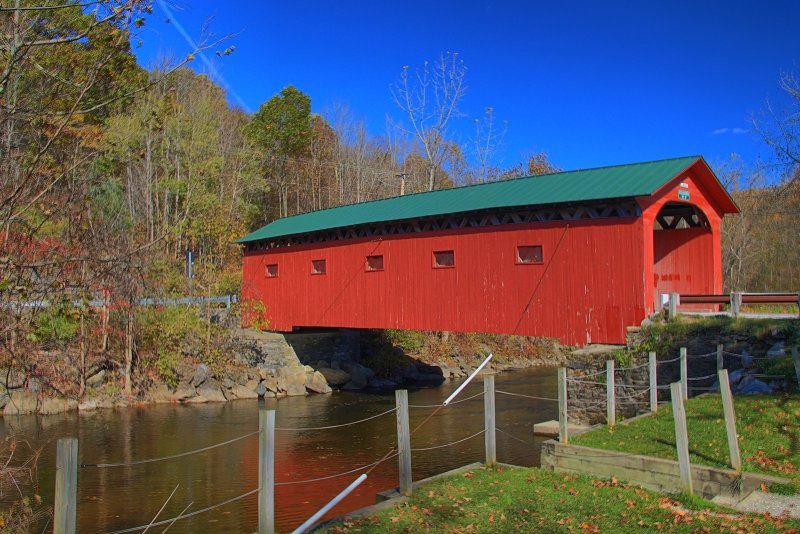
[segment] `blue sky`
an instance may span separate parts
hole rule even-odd
[[[250,112],[290,83],[311,96],[313,111],[323,113],[336,101],[346,102],[375,135],[386,132],[386,114],[401,117],[388,92],[404,65],[417,66],[445,51],[458,52],[468,67],[468,92],[460,109],[468,116],[457,121],[454,133],[463,143],[469,139],[472,117],[480,116],[486,106],[494,107],[497,118],[507,121],[507,134],[496,163],[506,166],[517,162],[527,153],[545,150],[559,167],[571,169],[696,154],[716,163],[736,151],[747,164],[770,157],[770,151],[753,132],[749,117],[763,109],[766,98],[779,103],[784,97],[776,85],[782,71],[800,72],[800,40],[796,24],[800,17],[800,1],[707,1],[681,2],[649,1],[498,2],[407,0],[400,2],[361,1],[307,2],[177,0],[170,4],[171,23],[157,3],[135,52],[144,66],[152,66],[161,56],[183,56],[191,50],[177,26],[182,26],[190,37],[198,38],[207,22],[215,35],[238,33],[223,46],[236,45],[235,53],[219,59],[212,51],[207,58],[228,86],[230,103],[241,101]],[[197,59],[192,64],[197,71],[209,74],[209,65]]]

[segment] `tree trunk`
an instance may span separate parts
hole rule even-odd
[[[133,300],[131,299],[128,306],[127,313],[125,333],[125,375],[124,390],[126,395],[130,396],[132,392],[132,381],[133,359],[133,324],[134,320],[133,305]]]

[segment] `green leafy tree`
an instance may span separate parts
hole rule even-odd
[[[264,173],[267,180],[274,188],[278,196],[278,217],[287,216],[289,211],[288,205],[289,191],[295,180],[287,170],[295,163],[300,162],[307,156],[315,132],[312,121],[310,97],[293,86],[289,86],[260,106],[245,129],[246,134],[250,137],[261,152]]]

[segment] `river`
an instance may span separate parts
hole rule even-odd
[[[179,453],[232,439],[258,430],[258,401],[239,401],[217,404],[193,405],[154,405],[51,416],[23,416],[0,419],[0,438],[13,432],[24,436],[33,446],[43,448],[37,470],[40,494],[47,505],[53,502],[56,439],[63,437],[79,438],[79,464],[130,462]],[[189,506],[188,513],[238,496],[258,487],[258,445],[256,435],[217,449],[160,462],[114,467],[82,467],[78,476],[78,533],[105,533],[149,523],[176,487],[178,488],[158,519],[173,517]],[[276,434],[276,483],[324,477],[377,461],[395,444],[396,425],[394,412],[355,425],[325,430],[279,430]],[[394,408],[394,395],[336,392],[332,394],[270,400],[265,404],[276,409],[277,428],[290,429],[337,425],[379,414]],[[533,423],[557,418],[557,403],[498,394],[496,403],[498,461],[519,465],[538,465],[541,438],[532,436]],[[276,526],[279,531],[292,530],[357,477],[357,473],[312,483],[276,486]],[[483,429],[483,400],[479,397],[441,409],[412,435],[412,448],[426,448],[460,440]],[[169,532],[255,533],[257,522],[256,494],[173,524]],[[414,481],[483,459],[484,443],[482,434],[452,446],[416,452],[412,456]],[[557,397],[556,371],[551,367],[506,372],[496,376],[497,390],[551,398]],[[332,517],[374,503],[376,493],[397,486],[397,458],[393,458],[374,468],[367,480],[327,516]],[[408,392],[410,405],[439,405],[461,382],[449,381],[439,387]],[[430,415],[432,408],[411,408],[410,425],[412,429]],[[483,385],[479,378],[458,396],[463,399],[481,392]]]

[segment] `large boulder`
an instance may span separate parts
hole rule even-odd
[[[39,409],[39,413],[45,415],[49,415],[58,414],[78,408],[78,401],[71,399],[46,397],[41,399]]]
[[[202,384],[212,376],[210,369],[206,365],[201,363],[196,368],[190,383],[197,387]]]
[[[100,385],[105,382],[106,374],[107,374],[106,370],[102,369],[90,376],[86,380],[86,384],[90,387],[95,387]]]
[[[95,398],[87,399],[79,403],[77,407],[79,411],[90,411],[100,409],[111,408],[115,407],[115,403],[112,399],[105,397],[97,397]]]
[[[248,388],[247,386],[236,384],[231,388],[230,393],[234,398],[241,399],[251,399],[258,398],[258,395],[254,389],[255,388]]]
[[[786,353],[785,352],[785,343],[782,341],[778,341],[767,351],[767,356],[771,358],[780,358],[785,357]]]
[[[398,383],[387,379],[374,377],[369,380],[367,387],[371,390],[380,391],[392,391],[398,388]]]
[[[276,369],[271,369],[259,368],[259,376],[265,388],[275,393],[279,392],[279,386],[278,379],[276,378],[278,370]]]
[[[302,396],[307,395],[307,391],[304,384],[290,383],[287,387],[283,392],[287,396]]]
[[[33,413],[37,410],[39,403],[38,394],[30,391],[16,391],[9,394],[9,399],[3,411],[3,416],[18,415]]]
[[[734,384],[735,384],[742,380],[743,376],[745,376],[744,374],[744,370],[742,369],[736,369],[729,374],[729,383]]]
[[[205,398],[209,402],[224,402],[227,400],[217,380],[208,377],[204,382],[197,390],[198,395]]]
[[[175,399],[181,402],[185,402],[189,399],[197,396],[197,392],[194,387],[181,384],[177,389],[174,394]]]
[[[288,396],[297,396],[306,395],[306,390],[305,386],[306,378],[306,370],[302,367],[296,365],[291,367],[283,367],[275,369],[275,378],[277,382],[277,392],[284,393]]]
[[[326,368],[319,368],[318,372],[322,374],[328,385],[335,387],[340,387],[350,381],[350,375],[345,371],[340,369]]]
[[[317,371],[313,371],[312,373],[307,373],[306,375],[305,388],[316,393],[330,393],[332,390],[323,374]]]
[[[370,380],[375,376],[373,371],[369,368],[363,365],[355,363],[351,366],[350,371],[351,383],[362,386],[360,388],[366,387]]]
[[[418,369],[413,363],[409,363],[403,368],[402,373],[403,378],[413,381],[417,380],[420,374]]]
[[[271,398],[276,397],[276,393],[268,390],[265,386],[263,382],[256,385],[254,390],[258,397]]]
[[[750,376],[747,376],[739,383],[736,392],[744,395],[765,394],[772,393],[772,388],[766,383]]]
[[[175,400],[175,396],[165,384],[161,383],[155,385],[147,391],[147,396],[150,401],[158,404],[163,403],[170,403]]]

